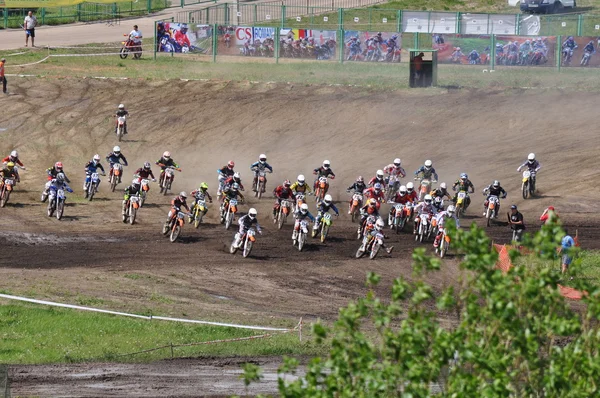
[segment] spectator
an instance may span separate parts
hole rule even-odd
[[[569,235],[567,229],[565,229],[565,235],[562,239],[561,244],[559,251],[562,255],[562,260],[561,271],[564,275],[572,261],[573,257],[571,253],[572,247],[575,246],[575,242],[573,238]]]
[[[520,242],[522,238],[522,235],[525,229],[524,219],[522,214],[518,210],[516,205],[511,205],[511,213],[509,216],[509,223],[513,232],[513,241]]]
[[[3,91],[3,93],[8,95],[7,88],[7,82],[5,77],[4,66],[6,61],[5,58],[1,58],[3,59],[0,59],[0,81],[2,81]]]
[[[37,25],[37,20],[32,11],[29,11],[27,17],[25,17],[24,22],[24,28],[26,35],[26,43],[25,48],[26,46],[27,48],[28,44],[29,37],[31,37],[31,47],[35,47],[34,43],[35,35],[35,28]]]
[[[422,85],[423,65],[423,61],[424,53],[421,52],[421,53],[414,57],[413,61],[415,73],[415,81],[417,86],[421,86]]]
[[[550,207],[546,208],[540,218],[540,220],[544,226],[549,220],[553,220],[555,222],[559,221],[559,217],[555,210],[556,209],[552,206],[548,206]]]

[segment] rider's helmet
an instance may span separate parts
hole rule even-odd
[[[376,193],[380,193],[380,192],[382,188],[382,184],[378,183],[377,182],[374,186],[374,189]]]
[[[303,186],[305,182],[305,176],[303,175],[298,175],[297,180],[299,186]]]
[[[397,35],[393,35],[391,38],[393,40],[395,40],[399,37]]]
[[[384,221],[382,219],[378,219],[375,224],[375,228],[377,231],[381,231],[385,226]]]
[[[460,175],[460,179],[464,181],[468,179],[468,175],[465,173],[461,173]]]
[[[56,177],[57,181],[59,182],[63,182],[65,180],[65,176],[64,173],[58,173]]]
[[[14,169],[15,165],[15,163],[13,162],[8,162],[6,165],[7,169],[12,171]]]
[[[121,151],[121,148],[118,146],[114,146],[113,149],[113,153],[117,155],[119,155]]]
[[[371,198],[370,200],[369,198],[368,205],[371,207],[375,207],[377,203],[377,200],[375,198]]]
[[[425,169],[427,169],[428,170],[432,168],[432,161],[430,160],[426,160],[424,164]]]
[[[187,193],[185,191],[181,191],[178,197],[181,201],[185,201],[185,200],[187,197]]]
[[[376,176],[378,179],[382,179],[384,175],[383,170],[377,170],[376,175]]]
[[[307,203],[303,203],[300,207],[300,212],[303,214],[307,214],[309,207]]]
[[[399,194],[403,196],[407,194],[407,187],[403,185],[401,186],[400,186],[399,190]]]
[[[125,105],[123,104],[119,104],[118,108],[119,110],[123,110],[125,109]]]
[[[93,162],[94,164],[98,164],[100,161],[100,156],[99,154],[95,154],[93,157]]]
[[[138,178],[136,178],[132,180],[132,186],[139,186],[140,184],[140,182]]]
[[[265,164],[267,160],[267,158],[265,154],[260,154],[259,158],[259,162],[262,164]]]
[[[250,208],[248,212],[248,217],[252,220],[254,220],[257,216],[257,210],[254,208]]]
[[[377,36],[381,37],[383,35],[381,34],[383,33],[379,32],[378,31]]]
[[[494,180],[493,184],[491,185],[495,188],[498,188],[500,186],[500,182],[498,180]]]
[[[14,150],[10,153],[10,157],[14,158],[18,158],[18,152],[15,150]]]
[[[208,190],[208,186],[206,182],[203,182],[200,184],[200,188],[203,190]]]
[[[530,44],[530,40],[526,40],[525,43],[525,44],[529,45]]]
[[[169,151],[165,151],[163,154],[163,158],[167,160],[169,160],[171,156],[171,155]]]
[[[323,163],[323,168],[325,169],[329,169],[330,167],[330,161],[328,160],[324,160]]]
[[[406,186],[406,188],[408,192],[409,193],[413,192],[414,188],[414,184],[412,182],[408,182]]]
[[[362,183],[364,182],[364,178],[362,176],[358,176],[357,180],[356,181],[356,182],[360,182]]]
[[[227,168],[232,169],[233,169],[235,165],[234,161],[230,160],[227,165]]]
[[[517,46],[519,43],[516,41],[514,41],[514,45]]]
[[[453,205],[449,205],[446,211],[447,211],[447,212],[449,216],[453,216],[455,211],[455,207]]]
[[[393,162],[396,167],[400,167],[401,165],[401,159],[399,158],[394,159],[394,162]]]
[[[528,162],[529,164],[533,164],[535,161],[535,155],[534,153],[530,153],[528,156]]]
[[[146,170],[150,170],[151,166],[151,164],[150,163],[146,161],[144,164],[143,169]]]
[[[56,162],[54,166],[57,171],[61,172],[63,168],[63,166],[62,162]]]
[[[184,23],[185,24],[181,24],[180,28],[180,32],[184,34],[186,34],[188,30],[188,25]]]
[[[232,190],[234,191],[238,191],[240,187],[238,183],[233,183],[231,187]]]
[[[442,182],[439,187],[441,188],[439,189],[446,190],[447,188],[447,184],[444,182]]]
[[[239,172],[235,172],[233,175],[233,177],[234,181],[239,182],[241,178],[241,176]]]
[[[461,51],[461,49],[462,48],[458,47],[457,46],[456,51]]]
[[[574,40],[573,36],[569,36],[568,39],[569,41],[573,41]]]
[[[431,204],[433,199],[431,195],[427,194],[424,198],[424,202],[427,204]]]
[[[286,180],[283,182],[283,186],[287,188],[288,188],[292,185],[291,184],[290,180]]]
[[[324,204],[329,205],[331,204],[333,200],[331,196],[332,195],[327,194],[326,196],[325,194],[324,201],[323,199]]]

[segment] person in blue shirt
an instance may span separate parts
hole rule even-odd
[[[561,243],[560,252],[562,255],[561,271],[564,275],[572,261],[573,257],[571,253],[571,249],[575,246],[575,242],[573,238],[569,235],[567,229],[565,229],[565,235],[562,239]]]
[[[103,166],[100,162],[100,158],[99,154],[95,154],[92,160],[88,162],[85,166],[86,177],[83,188],[86,192],[90,182],[92,174],[97,172],[98,168],[102,171],[102,175],[105,176],[105,171]]]

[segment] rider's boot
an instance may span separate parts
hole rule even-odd
[[[389,246],[391,247],[386,247],[385,250],[387,254],[391,254],[391,253],[393,250],[394,246]]]
[[[292,240],[296,240],[298,236],[298,231],[296,230],[293,231]]]

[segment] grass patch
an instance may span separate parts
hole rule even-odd
[[[29,364],[88,361],[93,360],[107,360],[128,362],[149,361],[170,357],[170,348],[133,356],[120,355],[171,344],[173,345],[252,336],[265,333],[258,331],[159,321],[140,320],[52,307],[11,304],[0,306],[0,363]],[[315,355],[324,348],[309,342],[299,343],[297,334],[285,334],[266,339],[178,348],[174,348],[174,357],[201,356],[234,356],[287,355]]]
[[[567,277],[564,278],[563,285],[575,288],[580,288],[581,282],[585,282],[595,287],[600,287],[600,251],[592,250],[581,250],[570,267]],[[544,268],[549,268],[560,273],[561,263],[561,258],[558,254],[553,261],[541,259],[532,255],[519,257],[516,259],[514,265],[531,267],[539,269]],[[569,277],[573,277],[572,281]]]

